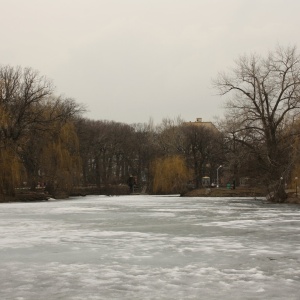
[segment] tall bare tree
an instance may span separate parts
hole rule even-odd
[[[20,141],[28,131],[32,125],[42,121],[41,116],[44,108],[42,104],[48,96],[49,97],[53,92],[52,83],[46,78],[30,68],[23,69],[19,67],[16,68],[8,66],[0,67],[0,103],[1,107],[9,117],[9,122],[0,125],[0,133],[2,140]]]
[[[215,86],[221,95],[229,94],[233,97],[229,98],[226,106],[227,110],[226,119],[231,121],[234,132],[231,133],[236,142],[240,143],[246,146],[250,152],[254,155],[262,168],[261,179],[265,181],[268,186],[273,187],[274,196],[274,200],[279,202],[283,201],[286,197],[280,178],[286,176],[289,170],[290,160],[290,143],[287,143],[287,139],[293,138],[296,133],[291,131],[287,135],[287,127],[292,125],[300,111],[300,59],[295,47],[286,47],[288,48],[277,47],[274,51],[270,52],[265,58],[255,54],[241,57],[236,61],[235,66],[230,73],[221,73],[214,82]]]

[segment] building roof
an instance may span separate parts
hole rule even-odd
[[[185,122],[182,124],[187,125],[202,126],[213,130],[218,131],[218,130],[215,125],[211,122],[204,122],[203,123],[202,118],[197,118],[196,121],[192,122],[191,121],[189,122]]]

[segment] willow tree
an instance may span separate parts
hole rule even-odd
[[[16,153],[10,151],[10,149],[2,148],[0,150],[0,170],[1,168],[0,177],[0,199],[2,198],[6,198],[5,194],[6,195],[10,196],[14,196],[15,192],[14,187],[20,183],[21,177],[22,164],[18,156],[14,154]]]
[[[53,92],[51,82],[37,72],[29,68],[23,69],[19,67],[1,66],[0,69],[0,140],[1,164],[0,177],[6,179],[0,180],[0,192],[13,197],[16,179],[19,175],[19,166],[21,162],[19,155],[19,151],[28,140],[28,134],[34,124],[38,123],[41,119],[41,108],[40,103]]]
[[[221,95],[231,94],[231,98],[227,102],[226,106],[227,110],[226,119],[231,121],[231,127],[235,131],[231,131],[232,137],[236,142],[244,145],[255,156],[261,167],[261,180],[265,182],[274,193],[274,201],[283,202],[286,198],[285,190],[279,179],[286,176],[290,163],[289,158],[290,148],[291,144],[286,142],[288,138],[293,138],[294,132],[289,136],[286,135],[286,128],[291,125],[300,111],[300,59],[295,47],[290,47],[284,48],[278,47],[275,51],[271,52],[265,57],[254,55],[240,57],[236,62],[231,72],[219,74],[218,78],[214,82]]]
[[[284,178],[283,184],[284,183],[288,184],[290,188],[297,188],[299,191],[300,173],[300,134],[298,134],[295,139],[291,144],[291,146],[292,150],[290,154],[291,158],[291,164],[290,169],[291,167],[290,177],[288,178]],[[293,127],[290,128],[288,132],[296,133],[300,133],[300,118],[297,119]],[[300,193],[297,192],[298,196]]]
[[[14,186],[20,182],[21,170],[21,163],[18,157],[13,144],[9,141],[4,138],[2,130],[0,132],[1,136],[0,143],[0,201],[5,198],[5,195],[14,196]],[[10,118],[9,116],[1,104],[0,105],[0,126],[3,128],[7,128],[10,123]]]
[[[185,163],[185,160],[181,156],[175,155],[177,156],[172,156],[163,158],[159,158],[153,161],[151,167],[151,171],[153,179],[153,186],[152,188],[154,193],[171,194],[177,193],[181,193],[185,191],[187,183],[190,177],[189,171]]]
[[[39,181],[44,181],[41,171],[44,167],[44,160],[42,159],[42,155],[46,148],[49,148],[49,143],[57,141],[59,136],[66,130],[64,125],[73,123],[74,119],[81,111],[81,106],[76,104],[72,99],[66,99],[59,97],[48,97],[37,106],[33,106],[32,110],[39,110],[39,119],[35,123],[31,125],[26,135],[26,142],[24,142],[17,148],[27,173],[28,181],[31,190],[35,190],[36,187]],[[72,148],[72,143],[77,150],[78,146],[77,135],[70,144],[68,142],[68,148]],[[69,124],[70,134],[74,136],[74,128],[71,128]],[[59,168],[58,164],[53,166]],[[68,141],[69,137],[66,137],[66,141]]]
[[[40,176],[46,181],[46,190],[55,197],[65,197],[69,195],[73,187],[79,185],[81,172],[81,161],[79,153],[79,146],[78,137],[73,122],[67,122],[61,127],[60,131],[55,133],[51,138],[47,139],[47,143],[43,146],[41,155]]]
[[[18,156],[16,151],[16,147],[12,141],[5,139],[3,132],[4,131],[0,131],[0,201],[4,200],[8,197],[11,197],[15,195],[15,186],[20,183],[22,164]],[[3,107],[0,103],[0,128],[8,128],[10,124],[11,120],[9,116],[3,108]]]
[[[36,185],[37,181],[41,176],[42,168],[41,154],[45,147],[47,148],[49,142],[59,142],[55,136],[64,134],[64,125],[71,121],[74,116],[83,111],[82,107],[73,100],[60,97],[54,97],[52,83],[47,78],[30,68],[25,68],[6,66],[0,66],[0,148],[2,160],[6,157],[6,170],[3,163],[0,172],[0,177],[7,179],[0,181],[0,193],[5,193],[13,195],[16,179],[19,175],[17,164],[22,164],[25,169],[29,180],[33,189]],[[12,174],[16,177],[8,178],[10,167],[10,163],[13,168]],[[64,141],[62,149],[66,149],[66,143]],[[72,128],[68,131],[72,132]],[[67,148],[70,149],[69,144]]]

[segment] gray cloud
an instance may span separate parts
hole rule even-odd
[[[145,122],[152,116],[157,123],[164,117],[175,117],[179,115],[186,120],[194,120],[197,116],[209,120],[215,116],[223,114],[222,106],[223,100],[215,94],[211,87],[211,80],[219,72],[232,65],[235,58],[242,54],[254,52],[264,54],[278,43],[285,45],[298,45],[300,22],[298,16],[300,2],[296,0],[165,0],[39,0],[0,0],[2,15],[0,22],[1,45],[0,50],[1,64],[28,66],[33,67],[52,79],[57,87],[57,93],[76,98],[78,102],[86,104],[89,110],[86,116],[90,118],[114,120],[128,123]]]

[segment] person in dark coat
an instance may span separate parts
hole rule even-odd
[[[134,191],[134,186],[135,180],[133,176],[134,175],[130,175],[128,179],[128,185],[130,189],[130,193],[133,193]]]

